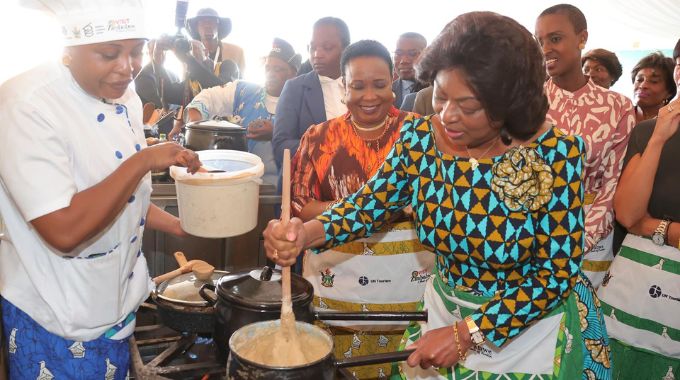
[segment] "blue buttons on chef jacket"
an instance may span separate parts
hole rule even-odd
[[[137,239],[137,238],[136,234],[135,237],[134,235],[130,241],[130,243],[134,243]]]
[[[117,105],[116,108],[116,114],[120,114],[124,112],[124,107],[121,105]]]
[[[115,155],[118,159],[122,159],[123,157],[123,156],[122,152],[118,151],[117,152],[116,150]]]
[[[97,119],[98,122],[103,122],[105,118],[105,115],[103,113],[99,113],[101,114],[98,114]]]
[[[139,144],[135,144],[135,148],[138,153],[141,149],[141,145]]]
[[[137,256],[138,257],[140,257],[142,253],[141,248],[139,251],[138,249]]]
[[[134,274],[134,271],[130,273],[128,277],[128,279],[132,279]]]
[[[145,218],[142,217],[140,221],[140,226],[144,226],[145,222]]]
[[[128,200],[128,203],[130,203],[134,202],[135,198],[134,194],[133,196],[132,194]]]

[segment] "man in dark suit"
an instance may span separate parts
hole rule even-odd
[[[340,59],[342,52],[350,43],[349,31],[347,25],[340,19],[326,16],[315,23],[313,29],[313,35],[310,45],[310,59],[313,71],[287,81],[283,89],[277,105],[272,142],[277,166],[281,166],[284,149],[290,149],[292,156],[296,152],[302,135],[311,126],[346,113],[346,107],[341,102],[343,94],[340,67]]]
[[[407,94],[419,91],[423,86],[415,78],[416,73],[414,65],[427,45],[425,37],[418,33],[413,32],[409,32],[401,35],[398,40],[396,49],[394,53],[394,68],[399,78],[393,82],[392,89],[395,94],[394,106],[398,108],[402,106],[404,98]]]

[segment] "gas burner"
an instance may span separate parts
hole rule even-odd
[[[216,347],[211,337],[188,333],[180,333],[160,324],[155,305],[144,303],[137,312],[137,325],[134,335],[130,340],[131,362],[130,374],[134,379],[143,380],[188,379],[214,380],[223,378],[227,369],[218,363],[216,357]]]

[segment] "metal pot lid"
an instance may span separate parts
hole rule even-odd
[[[225,302],[237,304],[251,308],[267,310],[271,310],[280,309],[282,293],[281,275],[279,270],[274,270],[270,280],[260,280],[263,269],[259,268],[247,271],[231,273],[221,278],[218,283],[217,288],[217,293],[220,299]],[[311,284],[301,276],[291,273],[291,296],[293,305],[303,305],[311,302],[313,295],[313,288]]]
[[[199,121],[187,123],[185,126],[188,130],[200,130],[209,131],[228,132],[232,132],[245,133],[246,129],[242,126],[222,120],[202,120],[204,121]]]
[[[215,270],[210,280],[204,281],[196,279],[195,275],[191,272],[180,275],[172,279],[164,281],[156,287],[155,294],[157,298],[164,300],[176,305],[189,306],[209,306],[207,302],[199,295],[198,290],[203,284],[208,283],[217,284],[220,278],[228,274],[228,272]]]

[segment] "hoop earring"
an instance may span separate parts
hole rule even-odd
[[[68,68],[72,60],[72,57],[68,54],[64,54],[62,57],[62,64]]]

